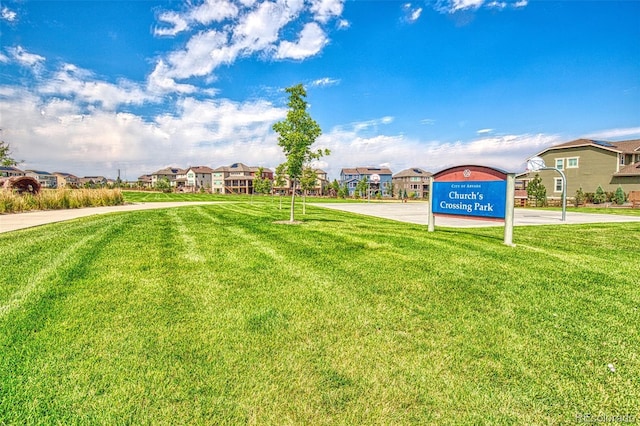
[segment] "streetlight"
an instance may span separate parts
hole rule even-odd
[[[544,160],[540,157],[532,157],[527,162],[527,172],[536,172],[542,170],[554,170],[558,172],[561,176],[562,180],[562,216],[561,221],[566,221],[566,177],[562,170],[554,167],[547,167]]]

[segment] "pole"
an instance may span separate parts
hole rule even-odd
[[[434,232],[435,228],[435,220],[433,212],[433,186],[434,180],[432,176],[429,176],[428,180],[429,184],[429,190],[428,213],[428,232]]]
[[[508,246],[514,247],[513,240],[514,215],[515,193],[515,173],[508,173],[507,178],[505,205],[505,217],[504,240],[504,244]]]

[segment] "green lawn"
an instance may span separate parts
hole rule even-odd
[[[515,249],[502,244],[502,228],[426,231],[426,227],[309,207],[301,225],[274,224],[289,214],[265,200],[105,215],[0,235],[0,424],[455,424],[571,424],[581,414],[640,416],[640,292],[639,286],[640,223],[552,227],[519,227],[514,230]]]

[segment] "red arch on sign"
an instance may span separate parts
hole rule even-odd
[[[462,182],[467,181],[502,181],[507,179],[507,172],[499,169],[484,166],[468,165],[464,165],[462,166],[456,166],[440,171],[433,175],[434,182],[445,182],[458,181]]]

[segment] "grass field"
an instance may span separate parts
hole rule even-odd
[[[124,198],[128,202],[141,202],[206,201],[212,201],[249,202],[278,204],[282,201],[283,208],[289,206],[291,196],[267,195],[219,194],[193,193],[164,193],[152,191],[123,191]],[[317,203],[328,202],[332,203],[341,202],[366,202],[366,200],[357,200],[350,198],[345,199],[324,197],[313,197],[309,196],[306,201]],[[302,203],[302,197],[297,195],[296,202]]]
[[[568,424],[582,415],[633,416],[638,422],[640,394],[640,295],[639,286],[640,223],[551,227],[519,227],[514,230],[515,249],[502,244],[501,228],[426,231],[425,227],[309,207],[301,225],[274,224],[289,215],[268,202],[239,202],[98,216],[0,235],[0,424]]]

